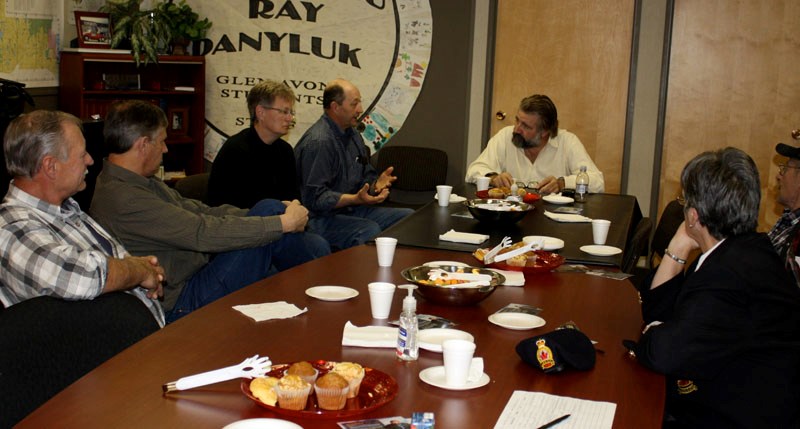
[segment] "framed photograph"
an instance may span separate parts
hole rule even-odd
[[[169,135],[174,136],[179,136],[188,134],[189,121],[188,108],[172,108],[168,110],[167,116],[168,122],[168,126],[167,130]]]
[[[75,17],[79,46],[82,48],[111,49],[111,39],[112,35],[109,14],[97,12],[75,11]]]

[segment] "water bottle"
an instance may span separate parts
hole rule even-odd
[[[580,171],[577,176],[576,179],[575,200],[584,202],[588,193],[589,177],[587,173],[587,166],[581,166]]]
[[[408,289],[408,296],[403,299],[403,308],[399,319],[400,327],[399,325],[396,353],[398,359],[406,361],[414,361],[418,359],[419,351],[418,338],[418,321],[416,313],[416,301],[413,295],[413,291],[417,287],[413,285],[403,285],[398,288]]]

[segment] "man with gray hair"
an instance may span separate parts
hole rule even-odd
[[[210,174],[208,188],[209,205],[214,206],[228,204],[247,209],[251,208],[259,201],[266,198],[284,201],[290,201],[301,198],[296,180],[296,172],[293,147],[281,137],[287,134],[294,124],[295,113],[294,109],[295,97],[293,92],[285,83],[266,80],[252,87],[247,96],[247,105],[251,122],[250,126],[227,139],[214,160]]]
[[[39,110],[17,117],[9,126],[5,134],[4,147],[7,168],[13,179],[0,209],[0,295],[3,305],[8,306],[39,296],[50,296],[71,300],[90,300],[111,291],[125,291],[137,297],[150,311],[160,326],[164,326],[164,315],[160,305],[153,300],[162,295],[163,270],[155,256],[132,257],[119,242],[81,209],[71,196],[86,187],[85,176],[88,166],[94,164],[91,156],[87,153],[80,120],[74,116],[63,112]]]
[[[596,166],[576,135],[564,129],[559,129],[556,106],[548,96],[536,94],[525,98],[520,102],[515,125],[503,128],[489,140],[486,148],[476,160],[469,165],[466,177],[467,182],[474,183],[478,177],[490,177],[492,185],[498,187],[509,187],[516,182],[522,182],[528,187],[533,187],[544,193],[552,193],[559,192],[565,188],[575,188],[577,174],[582,166],[586,166],[589,177],[589,193],[604,192],[604,181],[602,172]]]
[[[104,130],[105,142],[109,155],[98,178],[90,210],[93,216],[127,246],[135,254],[155,254],[165,267],[169,280],[165,286],[163,306],[169,323],[219,298],[278,272],[330,253],[330,246],[321,237],[303,232],[308,219],[308,211],[297,201],[262,200],[248,211],[229,205],[210,207],[199,201],[182,197],[179,193],[154,177],[167,150],[167,118],[159,107],[141,100],[130,100],[112,104],[107,115]]]

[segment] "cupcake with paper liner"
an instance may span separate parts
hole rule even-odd
[[[349,362],[340,362],[335,364],[332,371],[340,375],[348,381],[349,385],[349,391],[347,397],[350,398],[354,398],[358,395],[360,386],[365,374],[364,368],[360,364]]]
[[[256,377],[251,380],[250,384],[250,388],[252,395],[265,404],[272,406],[275,406],[277,399],[277,394],[274,387],[279,383],[279,379],[274,377]]]
[[[348,397],[348,393],[350,389],[348,381],[340,375],[334,372],[330,372],[317,379],[314,386],[319,408],[326,410],[340,410],[344,408]]]
[[[280,379],[275,388],[278,400],[278,407],[291,410],[305,410],[308,397],[312,386],[300,377],[296,375],[286,375]]]
[[[310,363],[305,361],[301,361],[292,364],[284,373],[284,375],[296,375],[300,377],[305,381],[311,385],[314,385],[318,375],[318,370],[313,367]]]

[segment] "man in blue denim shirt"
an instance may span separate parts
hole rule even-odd
[[[324,115],[302,135],[295,149],[302,203],[312,214],[308,224],[311,231],[321,235],[335,248],[343,249],[362,244],[396,222],[412,213],[411,209],[399,208],[375,207],[388,197],[391,184],[397,178],[392,175],[393,167],[389,167],[379,175],[370,164],[368,151],[361,136],[354,128],[358,123],[363,111],[360,91],[348,81],[337,79],[327,84],[323,94]]]

